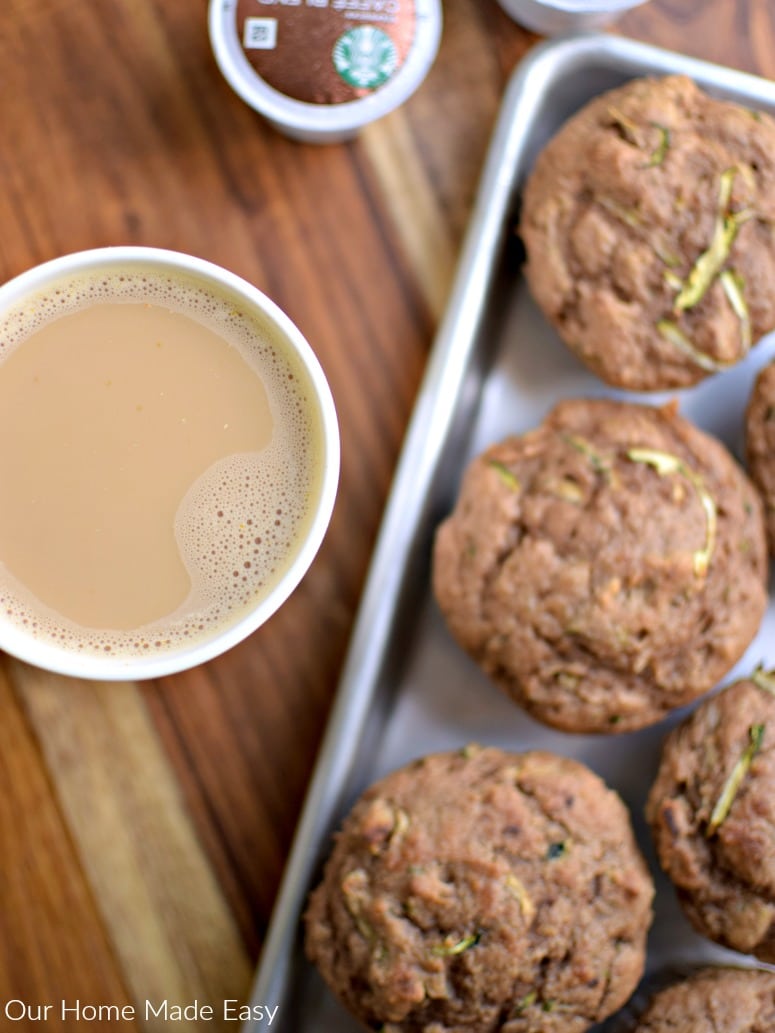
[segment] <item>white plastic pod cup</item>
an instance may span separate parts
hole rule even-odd
[[[502,8],[516,21],[532,31],[548,35],[596,30],[608,25],[628,11],[645,3],[648,0],[498,0]]]
[[[277,0],[209,0],[209,32],[214,55],[224,77],[237,94],[283,134],[301,141],[318,144],[338,142],[352,138],[365,126],[393,111],[413,94],[425,78],[437,54],[441,35],[442,17],[440,0],[307,0],[289,5]]]

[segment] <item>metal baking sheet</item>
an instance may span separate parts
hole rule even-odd
[[[361,1027],[338,1006],[302,954],[300,919],[337,824],[365,785],[414,757],[474,741],[515,750],[545,748],[583,760],[620,793],[631,810],[636,833],[656,880],[655,919],[649,939],[647,978],[658,979],[658,972],[703,961],[748,961],[695,935],[680,912],[672,888],[658,870],[642,815],[646,794],[655,774],[661,740],[679,714],[651,729],[618,736],[578,736],[553,731],[532,721],[497,689],[453,642],[429,593],[429,563],[434,529],[453,504],[462,470],[468,459],[498,438],[534,427],[560,397],[605,396],[658,403],[677,396],[682,414],[723,440],[739,458],[742,451],[742,413],[756,372],[775,354],[775,335],[759,344],[740,365],[689,390],[669,394],[629,395],[603,386],[571,356],[537,310],[520,275],[521,247],[514,231],[522,182],[538,151],[575,110],[598,93],[639,75],[685,72],[710,93],[775,114],[775,83],[614,36],[592,34],[540,44],[517,68],[505,94],[487,158],[448,307],[431,354],[390,495],[343,675],[267,938],[252,997],[254,1008],[278,1007],[271,1026],[284,1033],[356,1033]],[[725,683],[762,661],[774,663],[775,613],[772,606],[755,641]],[[259,1016],[245,1028],[247,1033],[267,1027]]]

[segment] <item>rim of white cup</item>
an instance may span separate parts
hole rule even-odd
[[[535,6],[546,10],[578,15],[582,17],[586,14],[617,14],[638,6],[646,2],[646,0],[584,0],[580,2],[576,0],[530,0]]]
[[[171,250],[151,247],[118,245],[69,253],[34,266],[0,285],[0,314],[27,295],[41,290],[59,280],[111,266],[143,266],[200,278],[213,287],[231,291],[271,321],[301,361],[315,394],[322,431],[322,474],[310,526],[286,571],[265,597],[241,616],[191,645],[146,656],[107,656],[71,650],[43,640],[0,617],[0,649],[19,659],[58,674],[103,681],[144,680],[184,671],[223,654],[259,628],[282,606],[303,578],[320,548],[331,518],[337,493],[340,464],[340,443],[338,423],[331,390],[317,356],[303,334],[277,304],[247,280],[206,259]]]
[[[562,24],[579,28],[585,25],[601,25],[600,19],[612,20],[626,12],[646,3],[649,0],[499,0],[500,4],[511,16],[517,20],[535,18],[535,25],[529,25],[540,32],[547,31],[547,26],[553,25],[556,32]],[[544,16],[550,20],[554,15],[567,19],[563,22],[539,21]]]

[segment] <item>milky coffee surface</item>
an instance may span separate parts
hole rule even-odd
[[[81,651],[133,655],[180,647],[234,622],[274,585],[288,567],[311,518],[311,504],[319,489],[322,444],[312,389],[303,367],[272,329],[248,314],[237,299],[216,293],[196,281],[133,267],[61,282],[6,315],[0,322],[0,602],[4,614],[40,637]]]

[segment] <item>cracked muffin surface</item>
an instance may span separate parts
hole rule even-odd
[[[661,991],[653,999],[634,1033],[764,1033],[771,1033],[775,1028],[775,973],[769,971],[726,968],[704,968],[686,979]]]
[[[433,556],[433,588],[453,637],[512,698],[540,721],[571,732],[620,732],[642,727],[709,690],[737,661],[757,630],[766,606],[767,559],[761,504],[751,484],[725,447],[681,418],[673,407],[658,408],[605,400],[570,400],[558,404],[537,429],[494,445],[468,465],[454,510],[437,531]]]
[[[647,812],[660,864],[675,886],[680,904],[696,929],[714,941],[767,962],[775,962],[775,675],[757,670],[750,680],[738,681],[705,701],[665,739],[658,773],[648,799]]]
[[[368,1029],[397,1033],[579,1033],[615,1011],[630,995],[642,974],[653,892],[650,876],[635,844],[624,803],[592,772],[578,762],[541,751],[513,754],[492,748],[468,747],[464,750],[425,757],[387,776],[366,791],[343,822],[320,884],[312,894],[306,917],[306,950],[334,992]]]
[[[633,80],[591,101],[565,124],[540,154],[524,189],[520,231],[527,253],[525,273],[534,298],[570,349],[606,382],[629,389],[648,390],[688,386],[737,362],[775,323],[775,123],[768,115],[710,97],[684,76]]]

